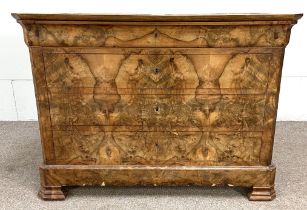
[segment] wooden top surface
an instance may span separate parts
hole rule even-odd
[[[12,13],[12,16],[18,20],[49,21],[96,21],[119,22],[182,22],[221,22],[262,21],[289,21],[295,23],[304,15],[302,14],[263,14],[259,13],[241,14],[221,14],[187,15],[150,15],[136,14],[132,15],[114,14],[65,14],[67,13],[59,14],[41,14],[19,13]]]

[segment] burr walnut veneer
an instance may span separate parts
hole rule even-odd
[[[202,185],[218,186],[222,185],[250,187],[251,191],[248,196],[250,200],[272,200],[275,196],[274,186],[275,168],[271,162],[280,82],[284,50],[289,40],[291,28],[302,15],[223,15],[179,16],[45,14],[13,14],[24,30],[25,43],[29,45],[37,103],[44,163],[40,168],[41,180],[40,196],[47,200],[56,200],[65,199],[64,186],[90,186],[175,185]]]

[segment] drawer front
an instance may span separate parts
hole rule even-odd
[[[196,53],[179,49],[161,50],[162,49],[144,50],[137,49],[133,51],[119,51],[107,50],[102,53],[74,53],[62,51],[63,53],[56,52],[52,53],[48,52],[44,53],[44,58],[47,86],[50,88],[59,88],[63,90],[72,90],[71,88],[81,87],[84,88],[97,87],[107,93],[114,94],[113,86],[119,91],[124,91],[128,94],[131,90],[148,91],[152,89],[160,89],[166,93],[169,90],[176,90],[181,89],[186,91],[197,88],[197,94],[232,94],[262,94],[266,91],[266,87],[269,79],[270,63],[272,59],[272,53],[242,53],[235,50],[229,51],[225,50],[225,54],[220,53],[224,51],[219,49],[219,54],[197,54],[206,52],[206,50],[202,51],[196,50]],[[144,92],[144,94],[150,94],[150,92]]]
[[[290,30],[290,25],[251,25],[239,26],[223,25],[203,26],[199,25],[189,26],[183,25],[183,26],[141,25],[137,26],[103,25],[58,25],[48,24],[44,25],[37,24],[33,25],[26,25],[26,29],[28,33],[27,41],[30,46],[57,46],[62,47],[67,46],[80,47],[190,47],[257,47],[278,47],[287,45]]]
[[[263,125],[263,117],[265,105],[265,96],[261,95],[252,96],[246,95],[202,95],[202,100],[206,100],[206,104],[201,104],[195,100],[195,95],[112,95],[108,96],[108,101],[112,98],[117,100],[116,104],[105,102],[99,102],[93,99],[93,94],[80,95],[64,94],[50,95],[50,102],[51,120],[54,128],[60,129],[69,126],[104,126],[106,130],[108,126],[137,126],[134,128],[143,129],[145,121],[149,129],[164,129],[169,128],[179,130],[183,127],[200,127],[205,126],[204,123],[211,127],[210,129],[215,131],[236,130],[261,130]],[[96,97],[106,99],[105,95],[101,94]],[[185,101],[186,98],[191,98],[191,100]]]
[[[170,50],[161,52],[157,50],[143,50],[129,54],[87,53],[44,53],[47,86],[49,91],[49,99],[55,151],[57,163],[63,164],[179,164],[204,165],[259,164],[259,159],[263,127],[263,119],[266,100],[265,96],[269,78],[271,55],[266,53],[190,54],[185,54],[179,51]]]
[[[182,131],[174,132],[158,131],[154,132],[134,131],[121,131],[105,132],[101,129],[97,127],[94,128],[74,127],[69,130],[61,131],[57,130],[53,132],[55,155],[57,164],[100,164],[104,165],[121,164],[136,165],[134,164],[155,165],[255,165],[259,165],[259,159],[261,148],[261,144],[262,132],[194,132]]]

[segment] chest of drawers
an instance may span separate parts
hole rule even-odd
[[[29,45],[38,111],[44,163],[40,168],[41,180],[40,196],[47,200],[58,200],[65,199],[65,186],[84,186],[181,185],[240,186],[252,188],[248,196],[250,200],[272,200],[275,196],[274,185],[275,167],[271,162],[279,90],[284,50],[289,40],[291,28],[302,15],[232,15],[176,16],[102,15],[42,14],[13,14],[24,30],[25,43]]]

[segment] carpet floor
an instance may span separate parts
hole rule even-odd
[[[212,188],[208,187],[131,187],[127,188],[119,187],[115,188],[109,187],[104,188],[98,187],[79,187],[70,189],[69,194],[65,201],[43,201],[36,195],[39,188],[39,180],[38,167],[42,161],[41,149],[37,122],[0,122],[0,140],[1,144],[0,151],[0,210],[14,209],[60,209],[83,209],[117,209],[139,209],[146,210],[157,209],[161,210],[165,209],[169,210],[174,209],[178,210],[185,209],[276,209],[298,209],[307,210],[307,122],[278,122],[276,131],[273,158],[273,162],[277,167],[277,174],[275,183],[277,198],[270,202],[254,202],[248,201],[245,195],[247,189],[241,188],[219,187]]]

